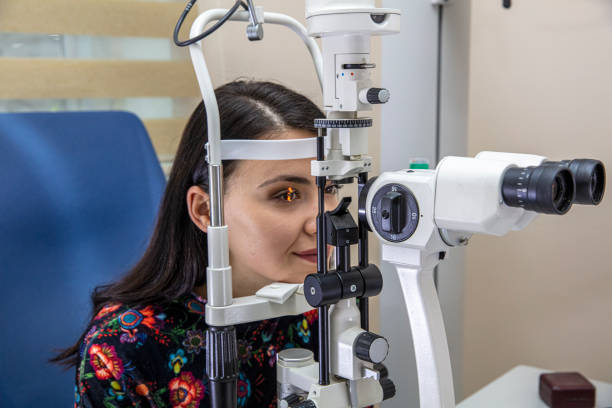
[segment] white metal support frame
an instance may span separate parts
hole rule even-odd
[[[221,164],[220,134],[219,113],[213,86],[204,56],[201,41],[188,46],[206,110],[209,145],[209,163],[216,166]],[[315,40],[309,36],[304,26],[292,17],[278,13],[264,12],[262,20],[266,23],[286,26],[297,34],[305,44],[311,54],[319,80],[322,87],[322,57],[321,52]],[[206,25],[223,17],[229,11],[226,9],[212,9],[206,11],[198,16],[192,25],[190,32],[192,37],[201,33]],[[238,11],[229,20],[247,22],[250,18],[250,14],[246,11]],[[259,7],[257,13],[262,13]]]
[[[222,157],[219,112],[214,90],[203,52],[201,41],[188,46],[206,111],[208,137],[207,156],[210,170],[211,224],[208,230],[208,245],[209,265],[207,269],[207,292],[206,319],[208,324],[217,325],[226,325],[257,320],[261,318],[255,311],[263,312],[268,318],[291,314],[298,314],[311,309],[304,300],[300,301],[299,295],[293,296],[299,298],[289,303],[274,301],[273,292],[283,292],[283,287],[276,288],[274,284],[266,287],[266,296],[253,296],[244,298],[229,310],[222,309],[235,304],[232,294],[232,272],[229,263],[228,230],[223,221],[222,208],[223,208],[221,163]],[[311,54],[321,86],[322,86],[322,56],[316,41],[309,36],[304,26],[292,17],[278,13],[264,12],[257,7],[258,21],[288,27],[300,37]],[[194,37],[202,32],[207,24],[220,19],[229,11],[225,9],[212,9],[204,12],[198,16],[192,25],[190,35]],[[248,22],[252,18],[248,11],[235,12],[229,20]]]

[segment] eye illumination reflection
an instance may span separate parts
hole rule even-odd
[[[293,201],[297,200],[298,196],[298,194],[297,190],[292,187],[288,187],[286,191],[283,192],[280,198],[284,201],[290,202]]]
[[[292,187],[288,187],[287,191],[284,195],[285,200],[289,202],[293,201],[297,198],[297,194],[296,190]]]

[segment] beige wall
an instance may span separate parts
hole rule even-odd
[[[612,200],[608,196],[599,207],[575,206],[566,217],[542,216],[524,231],[511,233],[502,238],[475,236],[468,249],[465,301],[465,333],[464,377],[465,396],[469,394],[517,364],[529,364],[548,368],[577,370],[592,378],[612,382]],[[472,0],[469,152],[473,154],[485,149],[543,154],[555,159],[595,156],[612,168],[612,0],[515,0],[512,10],[502,10],[501,1]]]
[[[272,80],[283,84],[304,94],[319,104],[322,100],[315,71],[309,54],[299,37],[285,27],[268,24],[264,25],[264,41],[249,42],[245,35],[246,24],[239,22],[230,22],[209,37],[204,47],[213,83],[217,86],[234,79],[241,77],[245,77],[263,80]],[[304,1],[266,0],[255,3],[263,6],[265,11],[272,11],[287,14],[305,24],[305,15]],[[228,2],[223,0],[205,0],[198,3],[201,10],[218,7],[223,8],[227,7]]]

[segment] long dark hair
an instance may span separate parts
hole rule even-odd
[[[151,240],[141,260],[118,281],[96,287],[91,295],[93,317],[108,303],[119,303],[132,306],[152,304],[165,304],[192,291],[196,287],[205,284],[207,260],[207,236],[190,219],[186,203],[187,190],[195,185],[208,192],[208,167],[205,161],[205,145],[207,137],[205,106],[201,102],[192,114],[185,128],[166,187]],[[307,98],[276,83],[239,80],[223,85],[215,90],[219,108],[222,139],[256,139],[268,136],[272,133],[288,129],[300,129],[315,132],[313,120],[324,116],[318,107]],[[84,332],[77,342],[54,357],[50,361],[69,367],[78,365],[78,349],[85,336]],[[224,161],[224,175],[225,181],[231,175],[235,165],[235,161]]]

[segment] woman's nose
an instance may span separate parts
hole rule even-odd
[[[319,210],[318,205],[318,200],[313,202],[311,208],[309,216],[308,216],[304,226],[305,232],[310,235],[316,235],[316,230],[317,226],[316,219],[318,215]],[[328,211],[332,210],[337,207],[339,202],[338,198],[334,196],[330,198],[326,197],[325,203],[325,207],[324,211]]]
[[[309,235],[315,235],[316,233],[316,219],[318,214],[318,210],[316,208],[315,211],[311,214],[309,216],[306,221],[304,226],[305,232]]]

